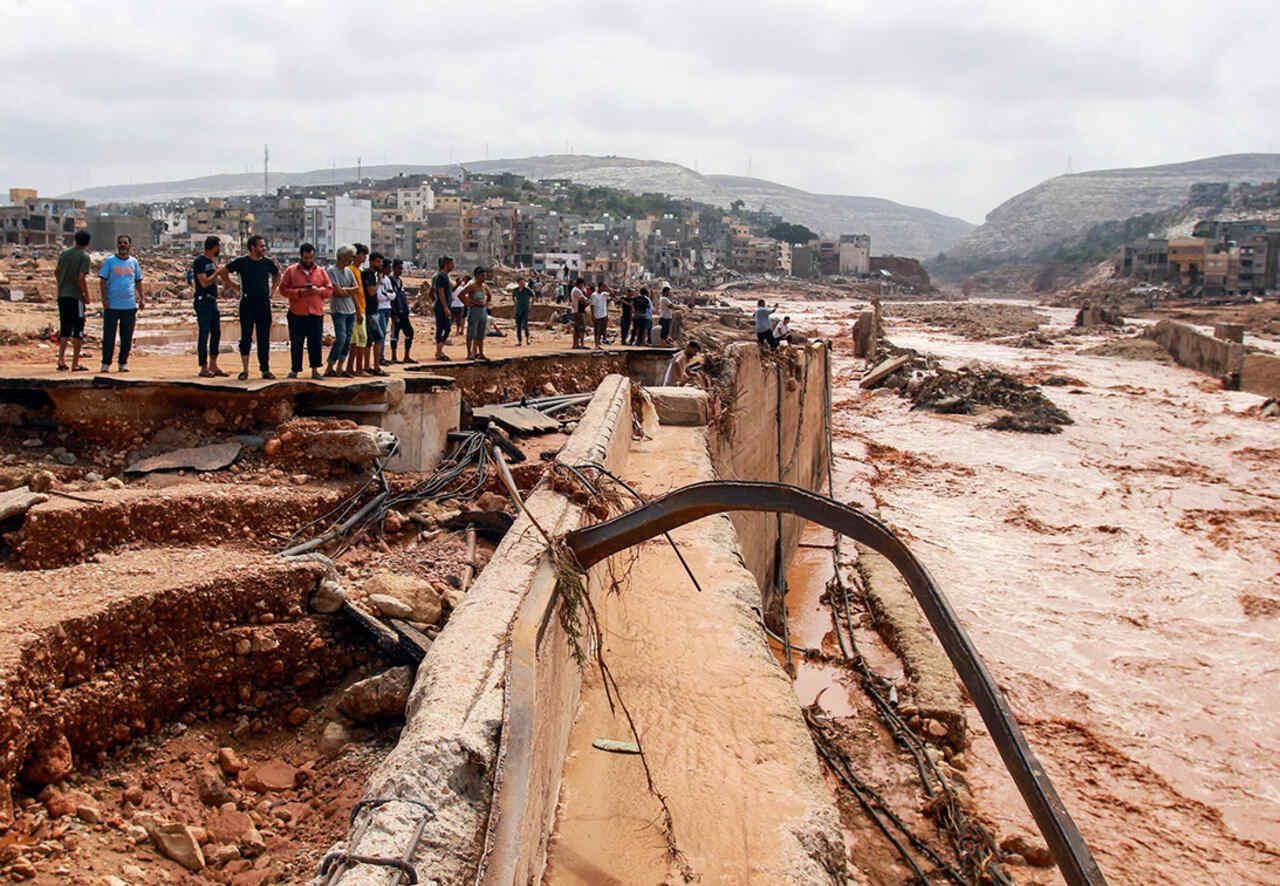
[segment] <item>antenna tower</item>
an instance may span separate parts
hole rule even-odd
[[[268,146],[264,143],[263,192],[263,196],[269,196],[269,151]]]

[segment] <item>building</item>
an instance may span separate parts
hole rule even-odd
[[[839,274],[840,262],[840,244],[838,240],[826,240],[820,239],[809,244],[814,250],[814,262],[818,276],[834,276]]]
[[[838,243],[837,262],[838,273],[842,275],[866,276],[870,271],[871,243],[870,236],[866,234],[841,235]]]
[[[76,231],[86,226],[85,200],[53,198],[40,198],[36,189],[12,188],[9,192],[10,205],[0,207],[0,236],[5,244],[58,247],[72,245]]]
[[[1169,251],[1169,240],[1165,238],[1148,237],[1122,247],[1117,269],[1121,276],[1131,277],[1148,282],[1164,282],[1170,278]]]
[[[317,255],[327,259],[333,258],[339,245],[359,242],[368,245],[372,239],[372,204],[370,200],[353,198],[343,195],[336,195],[326,198],[309,198],[305,200],[303,212],[303,240],[315,246]]]
[[[114,251],[116,239],[122,235],[128,235],[135,247],[154,246],[154,233],[162,222],[156,222],[149,215],[116,213],[100,213],[88,217],[85,226],[91,236],[91,248],[106,251]]]
[[[247,207],[230,207],[225,199],[212,198],[203,206],[192,207],[186,211],[186,233],[185,244],[193,248],[200,248],[208,235],[217,235],[222,238],[224,250],[240,250],[255,226],[255,215]]]
[[[809,279],[817,277],[818,273],[815,248],[810,244],[792,245],[792,276]]]
[[[584,267],[582,254],[574,252],[559,252],[555,253],[534,253],[531,264],[535,271],[567,279],[575,277],[583,271]]]
[[[426,214],[434,210],[436,206],[434,190],[429,182],[423,182],[415,188],[401,188],[396,190],[395,199],[395,206],[404,212],[404,220],[416,222],[424,221]]]
[[[752,237],[745,239],[735,239],[733,243],[733,268],[744,273],[776,274],[787,275],[791,274],[791,245],[770,238]]]
[[[441,211],[437,202],[437,211],[428,212],[424,227],[418,234],[416,255],[419,264],[429,268],[436,266],[439,257],[447,255],[457,259],[461,252],[461,213],[457,211]]]

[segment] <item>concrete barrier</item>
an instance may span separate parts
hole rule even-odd
[[[743,342],[728,347],[726,357],[733,368],[731,388],[722,400],[730,404],[727,411],[714,417],[711,449],[717,477],[724,479],[781,481],[816,490],[825,490],[828,457],[824,422],[829,353],[825,344],[817,342],[767,353],[757,344]],[[781,633],[781,598],[775,589],[796,548],[803,525],[799,518],[763,513],[736,512],[730,515],[742,543],[744,560],[761,588],[763,610],[770,627]]]
[[[1280,397],[1280,357],[1271,354],[1251,353],[1244,356],[1240,379],[1240,390],[1268,397]]]
[[[1185,324],[1169,320],[1162,320],[1145,332],[1145,336],[1154,340],[1167,350],[1178,364],[1220,378],[1240,371],[1244,355],[1243,345],[1205,335]]]
[[[473,880],[489,830],[502,826],[502,820],[489,823],[490,801],[501,756],[525,754],[529,761],[510,771],[556,774],[522,785],[528,822],[550,821],[557,797],[559,764],[577,703],[578,668],[549,665],[533,674],[528,669],[542,661],[557,662],[568,646],[549,607],[551,581],[544,540],[527,514],[519,516],[419,667],[399,743],[370,776],[364,796],[370,800],[391,800],[364,810],[353,825],[351,843],[338,848],[361,856],[402,858],[421,829],[412,861],[421,882],[459,883]],[[566,464],[601,462],[612,470],[624,469],[631,433],[630,382],[622,375],[605,377],[558,460]],[[527,509],[553,537],[578,527],[585,516],[582,507],[545,483],[528,496]],[[509,673],[537,685],[537,694],[556,714],[541,721],[551,727],[534,733],[531,719],[508,716],[508,729],[503,728]],[[354,863],[332,883],[385,885],[387,868]],[[535,610],[541,605],[548,614],[541,631],[513,633],[524,601]],[[523,827],[516,829],[516,839],[526,839]]]

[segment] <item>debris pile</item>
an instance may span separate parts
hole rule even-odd
[[[1050,318],[1029,307],[1019,305],[960,302],[891,303],[883,305],[884,316],[912,320],[946,330],[967,339],[984,340],[1033,332]]]

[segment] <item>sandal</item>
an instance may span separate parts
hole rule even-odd
[[[248,371],[243,371],[238,374],[237,378],[241,381],[247,381],[249,377]]]
[[[220,369],[213,370],[213,375],[216,377],[229,377],[229,373]]]
[[[62,363],[58,363],[56,367],[57,371],[69,371],[69,367],[68,364]]]
[[[71,371],[76,372],[84,372],[91,371],[85,366],[81,365],[73,366]]]
[[[216,377],[215,373],[206,369],[201,369],[198,374],[198,377],[205,378],[209,378]]]

